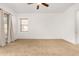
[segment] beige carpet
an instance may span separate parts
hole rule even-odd
[[[33,40],[35,39],[31,40],[32,39],[25,40],[19,39],[21,40],[17,40],[14,42],[7,44],[8,45],[4,47],[0,47],[0,55],[16,56],[71,56],[69,55],[74,56],[75,56],[79,55],[79,47],[68,42],[63,40]]]

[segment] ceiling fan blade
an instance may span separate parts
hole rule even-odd
[[[30,5],[30,4],[34,4],[32,3],[26,3]]]
[[[50,6],[46,3],[40,3],[43,5],[47,7]]]
[[[39,9],[39,5],[38,4],[36,9],[38,10]]]

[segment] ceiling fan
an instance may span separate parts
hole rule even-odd
[[[48,7],[50,6],[46,3],[37,3],[37,5],[36,9],[38,10],[40,5],[42,5],[46,7]],[[29,5],[34,4],[36,3],[27,3]]]

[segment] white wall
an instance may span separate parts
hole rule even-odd
[[[63,38],[62,34],[63,36],[63,30],[62,32],[63,26],[64,28],[62,21],[63,23],[62,19],[63,21],[62,16],[64,15],[60,14],[19,14],[18,17],[18,29],[17,38],[26,38],[39,39],[52,39]],[[20,30],[19,24],[20,26],[19,21],[20,23],[19,19],[20,17],[24,17],[28,18],[29,22],[29,31],[25,33],[23,32],[18,31]],[[59,21],[59,19],[60,19],[60,20]],[[60,24],[60,25],[59,26],[59,24]]]
[[[17,25],[18,23],[17,30],[17,38],[21,38],[28,39],[28,38],[32,39],[30,38],[35,39],[64,39],[70,42],[75,43],[74,27],[74,20],[69,19],[67,15],[68,15],[67,11],[66,13],[58,13],[44,14],[41,13],[37,14],[39,13],[35,14],[37,13],[33,14],[35,13],[29,14],[20,14],[16,15],[18,16],[18,20],[17,23],[18,21]],[[29,22],[29,31],[27,32],[22,32],[18,31],[20,30],[19,24],[20,25],[19,21],[20,22],[19,18],[24,17],[28,18]]]
[[[64,14],[64,16],[65,24],[63,24],[65,28],[64,40],[74,43],[76,43],[76,38],[75,34],[76,36],[75,31],[75,15],[72,10],[68,9]]]
[[[71,21],[70,24],[72,25],[72,29],[69,30],[74,32],[72,32],[73,36],[72,34],[73,39],[66,39],[66,40],[71,42],[72,41],[78,44],[79,44],[79,11],[78,13],[79,9],[79,3],[77,4],[78,3],[75,4],[66,11],[65,14],[66,18],[65,16],[65,20],[67,20]],[[69,22],[68,21],[68,23],[69,23]],[[68,24],[68,26],[69,26],[69,25]],[[71,28],[71,27],[70,26],[70,28]]]

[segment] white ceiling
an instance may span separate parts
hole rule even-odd
[[[69,8],[69,7],[73,5],[72,3],[48,3],[49,5],[49,7],[46,7],[42,5],[41,4],[39,10],[36,9],[36,4],[30,5],[29,5],[26,3],[2,3],[4,4],[8,7],[12,9],[17,13],[33,13],[37,12],[42,13],[58,13],[63,12]]]

